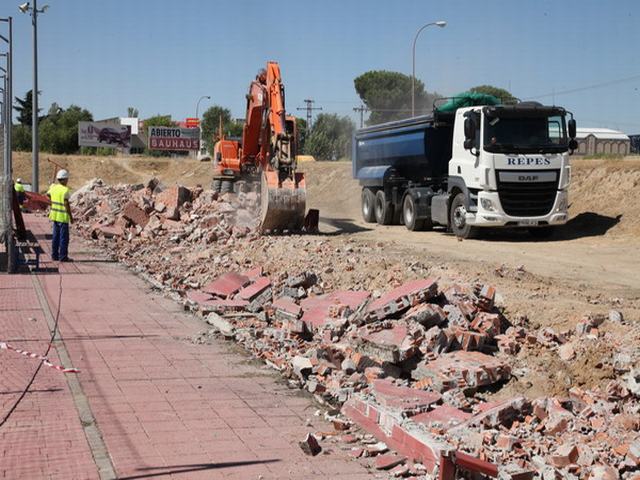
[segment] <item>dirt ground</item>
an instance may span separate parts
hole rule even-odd
[[[619,345],[640,340],[628,332],[640,332],[640,215],[640,157],[631,157],[619,161],[574,160],[570,193],[570,221],[549,240],[535,242],[525,232],[505,231],[487,233],[479,240],[460,241],[443,231],[411,232],[400,226],[380,226],[362,222],[360,212],[360,188],[351,178],[351,164],[344,162],[311,162],[300,165],[307,177],[308,207],[320,209],[322,233],[317,236],[297,237],[270,245],[270,249],[251,253],[252,260],[274,266],[297,259],[303,265],[309,242],[328,242],[339,255],[326,259],[322,267],[329,281],[368,288],[384,288],[395,279],[428,275],[439,277],[444,285],[455,281],[491,283],[496,286],[508,319],[526,318],[531,326],[551,327],[558,332],[573,328],[579,319],[590,313],[607,313],[613,308],[623,313],[627,325],[605,323],[601,328],[615,340],[596,343],[572,362],[562,362],[553,352],[518,357],[518,363],[526,373],[517,377],[497,394],[505,396],[521,393],[534,397],[545,394],[558,394],[573,386],[593,387],[614,376],[609,360]],[[100,177],[108,183],[136,183],[154,175],[167,185],[177,182],[187,186],[210,184],[211,163],[184,159],[129,157],[65,157],[42,154],[42,179],[52,178],[54,166],[49,159],[71,170],[71,187],[77,188],[91,178]],[[29,155],[18,154],[13,166],[17,176],[30,177]]]

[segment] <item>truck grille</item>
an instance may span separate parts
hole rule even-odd
[[[498,192],[501,204],[506,214],[513,216],[525,217],[542,216],[548,214],[553,207],[557,193],[559,177],[559,171],[555,170],[551,171],[509,171],[503,170],[496,172]],[[502,181],[500,172],[517,173],[529,176],[538,173],[548,176],[550,172],[554,172],[555,180],[551,181]]]

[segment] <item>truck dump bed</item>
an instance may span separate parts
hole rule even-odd
[[[446,176],[448,171],[448,162],[451,156],[453,125],[450,120],[453,116],[441,116],[426,115],[368,127],[355,132],[353,142],[353,177],[359,180],[361,185],[369,187],[382,187],[385,180],[392,176],[405,180],[419,183]]]

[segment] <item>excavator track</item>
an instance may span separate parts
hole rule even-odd
[[[261,184],[261,217],[260,228],[263,233],[273,233],[287,231],[298,231],[302,229],[304,222],[306,203],[306,189],[304,173],[295,173],[293,179],[289,178],[280,181],[277,171],[266,171],[262,173]]]

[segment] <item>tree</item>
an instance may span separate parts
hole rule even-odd
[[[404,118],[411,117],[411,77],[398,72],[386,71],[369,71],[354,79],[355,90],[363,102],[371,112],[367,124],[371,125]],[[426,92],[422,81],[415,79],[415,108],[416,114],[423,114],[431,111],[434,99],[442,97],[438,94]]]
[[[299,155],[305,153],[305,145],[308,133],[307,124],[306,120],[302,118],[296,118],[297,142],[298,142],[297,147]]]
[[[12,128],[12,146],[13,150],[20,151],[31,151],[32,147],[32,139],[30,126],[21,125],[17,125]]]
[[[202,132],[202,137],[208,152],[213,153],[213,146],[220,138],[219,128],[221,119],[223,130],[225,137],[237,137],[241,136],[243,127],[241,123],[233,120],[230,110],[219,105],[215,105],[208,108],[202,116],[201,126]]]
[[[59,154],[69,154],[79,152],[78,139],[78,123],[82,121],[93,121],[93,116],[89,111],[76,105],[72,105],[65,110],[54,104],[50,110],[50,114],[42,119],[39,126],[40,138],[40,144],[43,151]]]
[[[30,89],[25,95],[24,100],[18,97],[14,97],[17,103],[14,108],[18,113],[17,119],[20,124],[26,126],[32,126],[33,93]],[[42,109],[38,108],[38,115],[41,110]],[[38,121],[42,120],[40,117]]]
[[[480,93],[491,95],[501,100],[502,103],[513,103],[517,102],[517,98],[513,96],[510,92],[504,89],[497,87],[489,85],[480,85],[470,89],[471,92]]]
[[[306,138],[305,147],[305,153],[312,155],[319,160],[338,160],[342,158],[350,158],[351,154],[351,146],[352,136],[355,126],[352,120],[346,116],[340,117],[335,114],[320,114],[317,117],[312,130]]]

